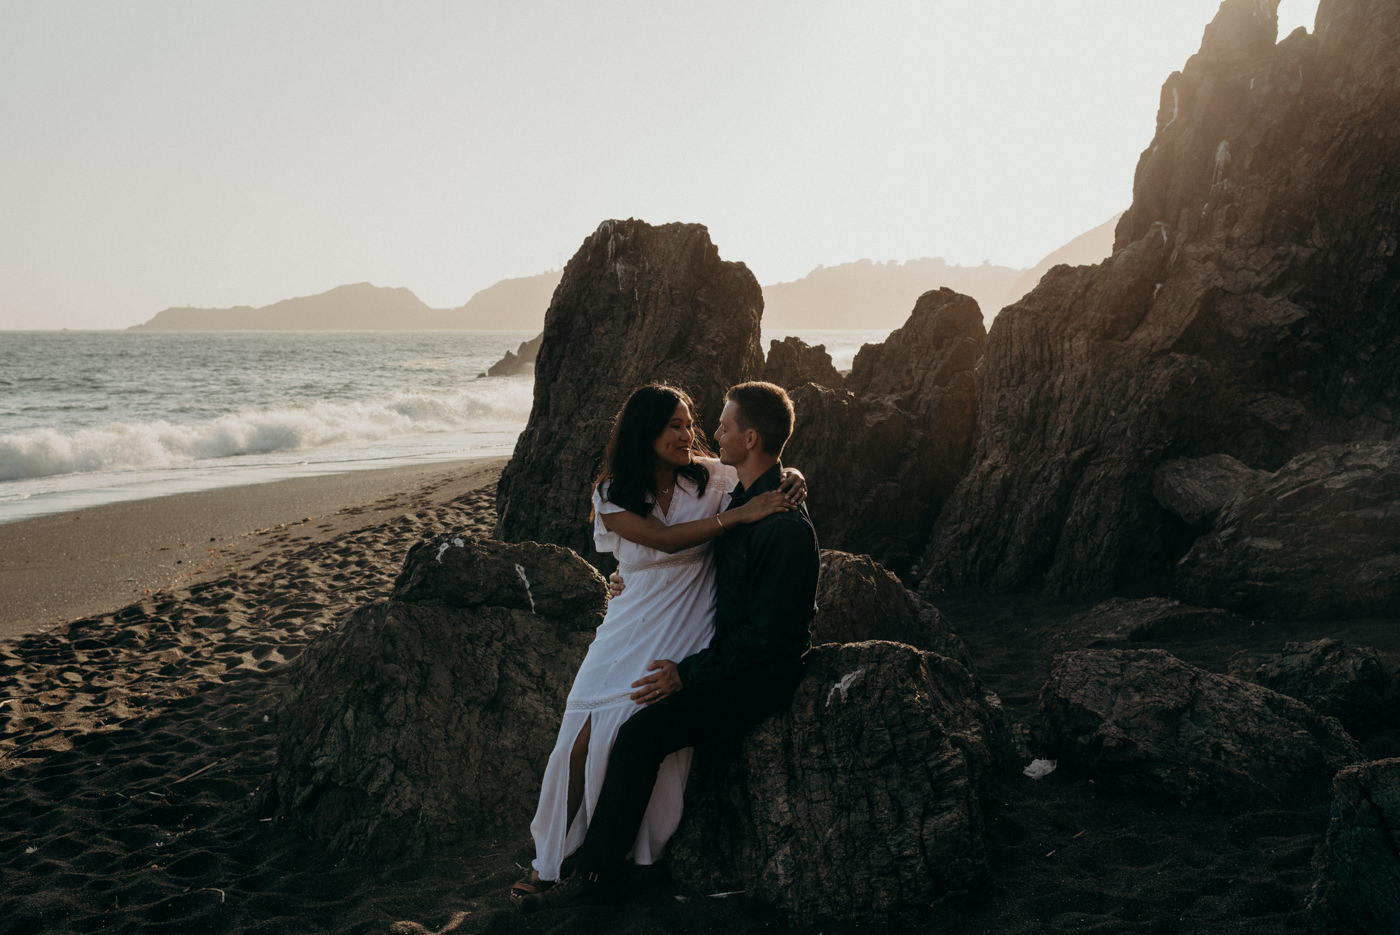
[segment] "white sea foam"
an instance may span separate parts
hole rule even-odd
[[[0,436],[0,482],[84,472],[163,468],[228,457],[298,451],[434,433],[525,424],[532,399],[529,379],[482,380],[437,395],[423,391],[401,394],[380,402],[316,402],[308,405],[240,411],[201,422],[179,423],[164,420],[121,422],[66,431],[47,427]]]

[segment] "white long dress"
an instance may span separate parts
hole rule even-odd
[[[646,674],[646,665],[659,658],[677,661],[707,646],[713,632],[715,595],[713,562],[709,543],[670,554],[636,544],[608,531],[599,517],[595,518],[594,537],[597,550],[616,554],[625,583],[624,591],[612,601],[571,687],[556,744],[546,766],[538,809],[530,827],[537,853],[533,865],[542,880],[559,880],[561,861],[582,843],[601,788],[611,747],[622,724],[642,707],[629,698],[632,683]],[[680,821],[684,787],[693,751],[688,748],[670,755],[663,763],[631,855],[638,865],[656,861]],[[680,476],[668,514],[656,513],[667,525],[714,517],[738,482],[733,469],[713,459],[696,459],[710,470],[710,481],[701,495],[690,481]],[[592,723],[585,770],[583,801],[572,825],[566,829],[570,753],[577,736],[591,717]],[[622,510],[593,492],[595,515]]]

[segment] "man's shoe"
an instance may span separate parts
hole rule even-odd
[[[519,901],[520,910],[527,913],[552,908],[567,908],[608,904],[616,901],[616,891],[614,887],[599,880],[597,874],[578,871],[550,888],[540,892],[523,896]]]

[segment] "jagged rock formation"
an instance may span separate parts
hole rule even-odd
[[[943,504],[962,473],[971,452],[976,413],[974,371],[986,340],[980,310],[974,300],[943,288],[921,295],[907,322],[880,345],[867,345],[857,354],[843,391],[808,385],[793,393],[798,420],[784,460],[803,469],[811,484],[809,506],[822,543],[845,551],[867,553],[901,577],[909,574]]]
[[[790,391],[809,382],[832,388],[841,388],[844,384],[844,378],[836,369],[824,345],[810,346],[797,337],[788,337],[780,341],[772,339],[765,364],[763,379],[776,384]]]
[[[1201,531],[1164,509],[1153,496],[1154,472],[1172,459],[1227,455],[1254,470],[1273,471],[1295,456],[1326,444],[1394,438],[1400,428],[1400,203],[1394,166],[1400,163],[1400,6],[1378,0],[1335,0],[1321,4],[1315,36],[1299,31],[1276,46],[1276,0],[1225,0],[1197,55],[1165,83],[1155,139],[1138,164],[1133,205],[1118,224],[1115,254],[1097,267],[1053,269],[1029,295],[997,316],[979,374],[978,446],[967,474],[943,511],[924,581],[928,587],[986,586],[1082,595],[1119,590],[1160,591],[1170,587],[1173,565]],[[1192,591],[1197,602],[1216,597]]]
[[[542,334],[519,344],[518,351],[514,352],[507,350],[503,358],[492,365],[481,376],[493,377],[498,376],[506,376],[532,372],[543,336]]]
[[[1253,683],[1196,669],[1162,650],[1080,650],[1056,657],[1053,674],[1041,692],[1040,706],[1054,754],[1094,774],[1101,780],[1186,801],[1208,800],[1224,807],[1272,807],[1287,803],[1325,801],[1332,774],[1360,758],[1360,750],[1335,719],[1318,714],[1303,703]]]
[[[701,431],[709,433],[717,421],[724,391],[732,384],[757,377],[763,366],[758,331],[763,299],[757,281],[743,264],[722,261],[704,226],[692,224],[651,225],[635,220],[603,222],[570,260],[548,310],[537,361],[532,412],[498,484],[498,538],[545,541],[568,546],[589,559],[599,560],[591,542],[590,489],[614,417],[636,385],[665,380],[686,389],[698,404],[695,418]]]
[[[1400,915],[1400,759],[1385,759],[1345,769],[1336,775],[1330,822],[1326,837],[1314,859],[1315,883],[1307,901],[1311,935],[1365,935],[1395,931]]]
[[[948,658],[894,643],[871,642],[815,647],[789,712],[773,716],[744,734],[737,750],[700,749],[687,789],[686,818],[668,850],[674,877],[701,892],[742,890],[779,907],[797,923],[826,918],[880,920],[906,907],[924,906],[942,894],[970,890],[987,874],[979,794],[1005,753],[1005,729],[999,704],[981,690],[966,668]]]
[[[264,808],[325,841],[330,849],[385,858],[419,855],[483,833],[515,832],[528,825],[568,690],[605,607],[606,583],[586,562],[563,548],[532,543],[514,545],[448,535],[420,543],[411,550],[390,599],[362,606],[310,645],[292,666],[288,691],[277,712],[278,763],[267,789]]]
[[[1380,732],[1400,731],[1400,661],[1370,647],[1355,646],[1330,638],[1306,642],[1285,644],[1282,652],[1262,657],[1241,653],[1230,659],[1230,674],[1257,683],[1306,703],[1319,713],[1337,718],[1353,737],[1363,741]]]
[[[817,612],[812,625],[814,644],[863,642],[873,640],[897,642],[949,657],[971,670],[972,663],[962,640],[951,628],[937,608],[906,588],[895,576],[868,556],[823,549],[817,597]]]
[[[1190,599],[1244,611],[1288,617],[1322,617],[1340,614],[1392,613],[1400,609],[1400,443],[1319,447],[1290,461],[1254,490],[1239,495],[1219,512],[1210,531],[1198,539],[1177,567],[1177,587]]]

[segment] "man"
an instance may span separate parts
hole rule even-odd
[[[804,505],[733,530],[716,540],[716,628],[709,647],[680,661],[656,660],[633,686],[632,699],[647,706],[623,724],[612,749],[603,785],[584,841],[574,856],[575,872],[552,888],[520,900],[526,912],[548,907],[587,905],[612,900],[646,807],[662,760],[672,751],[733,734],[788,705],[803,673],[802,657],[809,647],[819,563],[816,535]],[[793,405],[780,386],[753,381],[730,388],[716,434],[720,460],[736,469],[739,481],[730,505],[741,505],[754,495],[778,488],[781,468],[779,458],[793,426]]]

